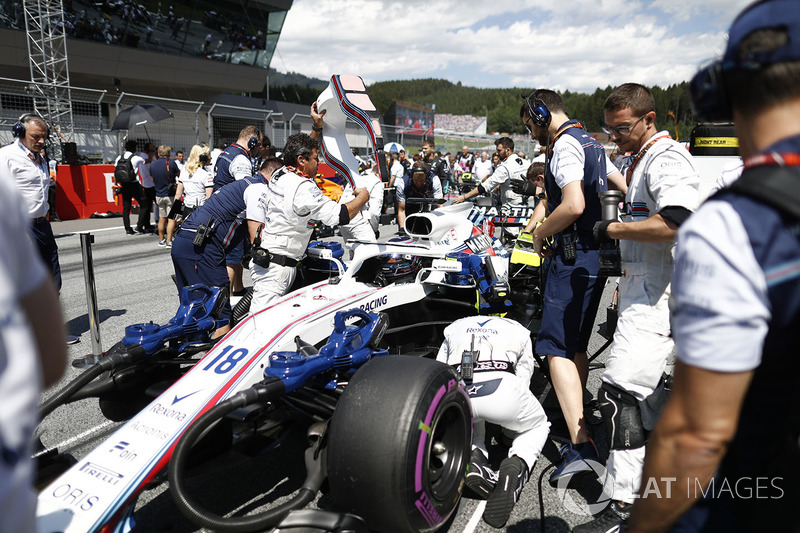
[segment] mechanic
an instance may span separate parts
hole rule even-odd
[[[242,178],[217,190],[184,221],[175,236],[171,253],[179,291],[185,286],[199,283],[226,290],[225,305],[221,316],[229,318],[229,324],[218,329],[214,334],[215,339],[230,330],[231,309],[230,300],[227,292],[230,282],[226,268],[226,252],[238,245],[246,232],[239,228],[242,221],[239,217],[250,201],[257,201],[259,189],[251,186],[266,183],[266,179],[260,172],[254,176]]]
[[[229,146],[219,155],[214,164],[214,191],[237,180],[254,175],[252,157],[257,156],[260,152],[263,139],[262,133],[254,126],[248,125],[240,131],[237,141]],[[230,294],[235,297],[244,296],[243,273],[242,259],[247,251],[244,236],[244,228],[240,228],[241,234],[237,238],[238,245],[229,249],[226,256],[226,266],[230,282]]]
[[[500,164],[486,180],[475,188],[455,198],[452,203],[458,204],[477,196],[491,193],[496,187],[500,187],[500,191],[502,208],[508,208],[512,205],[522,205],[524,199],[512,189],[512,181],[524,181],[527,169],[530,165],[530,161],[522,159],[514,153],[514,141],[509,137],[501,137],[495,141],[497,155],[500,159]]]
[[[34,432],[39,421],[37,405],[42,389],[54,385],[63,375],[67,359],[64,324],[57,292],[33,242],[24,236],[30,231],[30,210],[25,199],[12,181],[0,178],[0,306],[0,397],[4,406],[0,411],[0,504],[1,530],[11,532],[36,531],[37,491],[34,486],[36,463],[34,459]],[[27,131],[34,136],[45,135],[46,129],[42,126],[35,128],[32,120]],[[9,149],[18,150],[15,142]]]
[[[525,99],[520,114],[533,139],[547,147],[551,156],[544,175],[549,215],[542,224],[533,228],[532,237],[535,252],[542,256],[544,238],[554,236],[556,244],[547,268],[542,321],[536,344],[537,353],[547,356],[551,378],[569,433],[570,442],[561,447],[563,459],[550,476],[551,482],[580,471],[592,471],[586,460],[600,461],[598,452],[588,433],[583,414],[583,396],[588,376],[588,361],[586,350],[605,281],[599,274],[599,246],[592,234],[592,227],[602,217],[598,193],[604,189],[608,158],[602,146],[575,120],[570,120],[560,97],[555,91],[539,89]]]
[[[422,143],[422,147],[423,161],[426,165],[429,171],[430,177],[438,177],[440,182],[440,187],[443,191],[447,189],[451,179],[451,174],[448,163],[443,157],[437,155],[435,147],[434,141],[426,139]]]
[[[495,316],[469,316],[455,321],[444,330],[445,339],[438,352],[437,359],[454,367],[460,372],[468,389],[473,415],[473,429],[472,450],[466,485],[482,498],[489,498],[482,518],[491,526],[499,528],[505,525],[513,509],[548,436],[550,424],[541,405],[529,389],[534,366],[530,331],[514,320]],[[513,435],[513,441],[497,472],[493,471],[488,459],[485,430],[486,422],[497,424]],[[474,352],[467,372],[464,360],[466,351]]]
[[[400,230],[404,231],[404,226],[407,215],[422,211],[422,206],[417,204],[412,204],[406,205],[406,198],[430,198],[441,199],[444,197],[441,186],[441,181],[437,179],[429,172],[427,166],[420,161],[414,163],[409,174],[405,175],[402,180],[395,182],[397,203],[398,208],[397,215],[397,220]]]
[[[365,188],[370,196],[367,202],[348,224],[340,225],[339,229],[346,248],[350,248],[350,258],[352,258],[353,250],[352,246],[347,244],[347,240],[375,241],[379,236],[379,221],[383,207],[384,185],[380,177],[380,164],[376,161],[369,170],[362,175],[352,176],[357,188]],[[347,179],[343,193],[339,201],[342,203],[354,198],[352,185]],[[388,155],[387,159],[392,160]]]
[[[282,154],[285,166],[274,172],[269,182],[269,201],[267,205],[265,225],[254,242],[251,276],[254,289],[250,310],[254,313],[266,307],[270,301],[287,293],[291,287],[296,276],[296,268],[308,245],[313,229],[313,219],[328,225],[346,225],[358,214],[369,199],[368,190],[359,187],[355,189],[353,199],[341,205],[324,196],[314,180],[318,168],[320,144],[317,139],[301,132],[288,138]],[[325,113],[316,113],[316,101],[312,106],[312,113],[314,133],[320,134],[322,130],[322,118]]]
[[[24,114],[13,127],[13,135],[17,141],[0,148],[0,177],[15,185],[25,204],[29,220],[30,233],[35,243],[40,256],[52,274],[57,290],[61,288],[62,282],[58,251],[51,225],[47,218],[49,208],[48,199],[48,190],[50,185],[49,166],[42,154],[49,132],[46,122],[36,114]]]
[[[604,422],[609,449],[606,486],[612,500],[606,511],[593,521],[574,528],[577,533],[604,532],[626,519],[639,487],[647,437],[666,398],[665,382],[662,375],[674,346],[670,330],[668,305],[673,264],[674,242],[677,229],[699,205],[700,180],[690,153],[665,131],[657,131],[656,124],[655,101],[649,89],[637,83],[626,83],[613,90],[604,103],[605,125],[603,129],[621,151],[634,154],[625,170],[628,186],[622,222],[602,221],[595,224],[595,238],[599,243],[619,239],[623,275],[619,280],[619,316],[597,399]]]
[[[800,500],[800,397],[798,393],[800,323],[800,198],[797,185],[800,175],[800,11],[794,0],[771,0],[750,5],[733,21],[723,57],[699,72],[689,84],[696,118],[724,122],[733,119],[744,164],[744,174],[730,187],[704,203],[678,232],[671,306],[672,331],[678,352],[671,394],[648,444],[640,496],[634,504],[627,526],[629,532],[658,532],[670,529],[684,531],[798,531],[797,505]]]

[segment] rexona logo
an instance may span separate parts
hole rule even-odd
[[[159,403],[157,403],[149,410],[157,415],[163,416],[167,418],[175,419],[179,421],[185,421],[186,416],[183,412],[163,406]]]
[[[388,295],[383,295],[368,302],[359,306],[359,309],[366,311],[371,311],[379,308],[386,305],[388,299]]]

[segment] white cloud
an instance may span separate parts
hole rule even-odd
[[[532,0],[508,1],[499,5],[477,0],[408,0],[400,3],[383,0],[296,0],[288,14],[272,66],[327,80],[334,73],[358,74],[367,81],[436,77],[486,87],[548,87],[591,93],[596,88],[631,81],[664,86],[690,79],[699,63],[722,50],[726,26],[748,0],[649,0]]]

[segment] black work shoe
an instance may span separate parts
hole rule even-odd
[[[465,484],[482,499],[487,499],[492,490],[495,486],[498,478],[498,473],[493,470],[483,452],[476,448],[471,453],[470,463],[466,478]]]
[[[587,523],[577,526],[573,529],[573,533],[615,533],[619,531],[622,524],[630,515],[630,505],[626,505],[623,509],[621,502],[616,501],[612,501],[612,503],[595,519]]]
[[[489,496],[483,516],[483,520],[492,527],[499,528],[503,527],[508,520],[512,511],[529,476],[529,469],[525,462],[516,455],[503,460],[498,471],[498,480],[494,489]]]

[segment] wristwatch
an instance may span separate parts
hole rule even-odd
[[[315,126],[317,125],[312,125],[312,130],[315,132],[320,133],[324,130],[323,129],[322,127]]]

